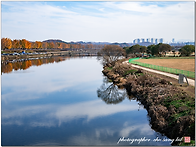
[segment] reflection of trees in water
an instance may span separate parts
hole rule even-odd
[[[2,63],[1,66],[1,73],[7,73],[12,72],[13,68],[16,71],[20,69],[25,70],[29,68],[31,66],[39,66],[43,64],[53,63],[56,62],[56,63],[66,60],[67,58],[71,58],[69,57],[54,57],[52,58],[45,58],[41,59],[29,60],[16,62],[10,63],[12,62]]]
[[[111,83],[108,87],[108,84],[106,80],[97,91],[97,94],[99,98],[100,98],[108,104],[117,104],[121,102],[125,99],[126,95],[126,91],[118,89],[118,87],[116,85],[112,84]]]

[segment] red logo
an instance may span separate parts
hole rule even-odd
[[[190,137],[184,137],[184,142],[186,143],[190,143]]]

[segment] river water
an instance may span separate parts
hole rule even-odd
[[[152,130],[149,124],[149,119],[147,112],[141,104],[133,98],[128,96],[125,90],[119,89],[105,78],[102,73],[103,68],[99,61],[96,60],[96,57],[81,57],[73,58],[57,57],[59,58],[44,59],[11,63],[2,64],[1,87],[1,145],[4,146],[55,145],[135,145],[154,145],[161,146],[166,145],[170,146],[170,141],[155,141],[156,137],[163,139],[168,139],[168,138]],[[132,141],[124,140],[127,139],[145,139],[140,142],[138,140]],[[119,139],[125,137],[123,141],[119,141]]]

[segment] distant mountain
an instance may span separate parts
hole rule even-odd
[[[58,42],[63,43],[68,43],[59,39],[49,39],[42,42],[49,42],[47,43],[53,42],[54,43]]]
[[[126,47],[131,45],[131,43],[122,43],[114,42],[116,43],[102,42],[85,42],[81,41],[73,42],[75,41],[67,42],[63,41],[59,39],[49,39],[42,42],[49,42],[47,43],[51,42],[55,43],[58,42],[62,43],[75,44],[80,44],[85,45],[86,44],[101,45],[106,45],[104,44],[108,45],[110,44],[113,45],[118,45],[122,47]]]
[[[111,43],[111,45],[117,45],[121,47],[129,47],[130,45],[130,43],[120,43],[114,42],[116,43]]]

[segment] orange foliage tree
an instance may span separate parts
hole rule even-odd
[[[42,49],[47,49],[48,45],[48,43],[46,42],[42,42]]]
[[[34,49],[36,48],[36,43],[34,42],[31,43],[31,48]]]
[[[55,43],[52,42],[48,43],[48,47],[46,47],[50,49],[54,48],[54,44]]]
[[[36,43],[36,47],[37,49],[41,49],[42,47],[42,42],[38,41],[34,42]]]
[[[12,48],[17,49],[21,48],[20,41],[15,39],[15,40],[12,41]]]
[[[105,46],[101,45],[94,45],[90,43],[88,44],[83,44],[77,43],[73,44],[60,42],[41,42],[39,41],[31,42],[25,39],[20,40],[16,40],[16,39],[12,41],[11,39],[7,38],[2,38],[1,41],[1,49],[10,49],[12,48],[17,49],[21,48],[22,49],[31,49],[29,48],[36,49],[45,49],[49,48],[50,49],[54,48],[59,49],[64,49],[68,48],[75,49],[89,49],[98,48],[102,48]]]
[[[20,40],[21,47],[24,49],[30,49],[31,47],[31,43],[25,39],[21,39],[23,40]]]
[[[26,44],[27,49],[30,49],[31,47],[31,43],[28,41],[26,42],[27,46]]]
[[[12,43],[11,39],[7,38],[2,38],[1,41],[1,47],[2,51],[4,49],[11,49],[12,47]]]

